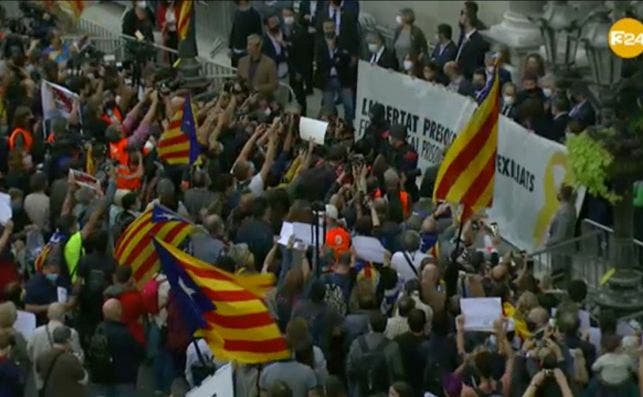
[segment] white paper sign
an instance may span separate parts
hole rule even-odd
[[[208,377],[202,382],[200,386],[193,389],[186,393],[186,397],[223,397],[234,396],[233,373],[231,364],[226,364],[218,369],[214,374]]]
[[[36,327],[36,316],[32,313],[24,311],[18,310],[16,320],[13,325],[14,329],[19,332],[28,340],[30,339],[34,332]]]
[[[61,303],[66,303],[68,298],[68,292],[66,288],[62,287],[57,287],[57,292],[58,302]]]
[[[293,223],[287,222],[283,222],[279,237],[278,243],[282,245],[287,246],[289,242],[290,238],[293,234]]]
[[[308,141],[312,140],[315,144],[320,145],[324,145],[324,140],[328,125],[328,122],[323,121],[315,119],[304,117],[300,117],[299,130],[300,128],[300,136],[303,140]]]
[[[11,199],[9,194],[4,193],[0,193],[0,224],[3,225],[7,223],[12,217]]]
[[[353,238],[353,244],[357,257],[360,259],[374,263],[384,263],[384,261],[386,250],[379,240],[373,237],[363,236],[357,236]]]
[[[68,174],[72,175],[76,184],[82,187],[86,187],[101,192],[100,184],[97,178],[87,173],[74,169],[70,169]]]
[[[482,331],[489,332],[493,331],[493,323],[502,315],[501,298],[460,298],[460,307],[465,320],[464,329],[467,331]]]
[[[292,234],[294,234],[296,240],[310,246],[314,246],[317,236],[316,232],[311,224],[298,222],[292,223],[293,227]],[[325,239],[322,226],[318,226],[318,233],[320,242],[319,245],[321,246]]]

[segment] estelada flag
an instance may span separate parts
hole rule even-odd
[[[434,201],[442,200],[453,203],[461,203],[464,208],[461,220],[465,220],[471,215],[491,206],[493,197],[498,135],[498,124],[500,107],[499,102],[499,81],[497,67],[493,80],[489,86],[485,98],[474,112],[470,120],[456,138],[448,149],[439,169],[435,184],[433,195]]]
[[[247,364],[256,364],[291,358],[291,354],[285,340],[263,300],[266,291],[274,282],[274,276],[270,274],[249,275],[245,276],[231,274],[191,256],[168,243],[155,238],[154,242],[162,268],[169,282],[184,321],[190,333],[199,332],[218,359],[234,361]]]
[[[164,131],[159,140],[157,151],[160,159],[171,165],[190,165],[194,164],[200,154],[200,150],[196,134],[196,124],[189,95],[185,99],[182,108],[177,111],[170,121],[168,130]]]
[[[139,285],[152,277],[161,267],[151,239],[155,237],[176,246],[181,244],[192,230],[193,224],[161,205],[155,205],[153,209],[145,211],[128,226],[122,233],[115,246],[114,257],[120,265],[131,266],[133,276]]]

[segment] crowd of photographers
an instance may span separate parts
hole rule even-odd
[[[234,367],[235,396],[449,396],[636,396],[642,378],[639,358],[640,330],[634,323],[626,336],[609,310],[590,322],[585,302],[587,287],[582,280],[571,280],[558,290],[548,275],[537,279],[529,259],[502,246],[497,231],[480,214],[465,223],[458,243],[458,209],[431,200],[435,170],[417,170],[418,153],[407,143],[405,126],[388,124],[381,104],[371,107],[366,135],[355,142],[351,125],[354,79],[346,69],[356,66],[349,28],[358,2],[327,2],[329,18],[307,27],[306,34],[322,35],[316,73],[323,73],[324,104],[319,117],[330,122],[324,146],[301,141],[297,127],[303,106],[283,105],[270,96],[276,81],[285,77],[302,84],[304,102],[311,70],[283,68],[278,60],[264,59],[266,41],[279,44],[276,22],[267,14],[267,33],[234,30],[252,26],[254,9],[241,0],[231,36],[231,50],[238,60],[240,78],[217,88],[214,98],[193,102],[201,158],[193,167],[168,165],[159,160],[156,144],[174,114],[181,108],[189,90],[160,83],[168,80],[167,70],[136,70],[132,62],[121,67],[102,61],[81,43],[62,40],[54,19],[29,8],[32,25],[13,20],[4,31],[1,67],[4,141],[0,150],[0,191],[7,193],[13,216],[2,225],[0,249],[0,396],[95,396],[180,395],[222,365],[202,339],[185,338],[164,274],[158,273],[153,297],[135,282],[130,266],[118,266],[113,257],[113,244],[144,209],[158,202],[198,225],[182,247],[196,257],[233,273],[273,272],[279,281],[265,299],[293,354],[292,360]],[[504,311],[487,333],[468,330],[460,308],[460,297],[498,297]],[[43,79],[79,94],[68,117],[43,114],[39,89]],[[284,245],[276,243],[283,221],[311,223],[317,220],[324,224],[323,245],[308,247],[292,240]],[[456,64],[463,50],[441,68],[425,67],[426,74],[464,88],[463,80],[450,73],[484,73],[485,51],[470,71]],[[375,237],[388,250],[382,264],[361,260],[350,243],[355,236]],[[402,48],[416,46],[427,55],[416,27],[400,28],[401,43],[389,61],[419,70]],[[481,26],[475,17],[476,4],[468,1],[463,9],[463,41],[469,42]],[[531,77],[522,80],[528,101],[544,100],[547,96]],[[69,170],[81,170],[96,176],[100,186],[81,186]],[[292,26],[293,10],[283,7],[275,20]],[[385,52],[375,45],[370,60],[377,64]],[[334,103],[343,101],[345,118],[338,117]],[[41,264],[37,261],[43,248],[52,250]],[[404,11],[401,25],[412,23],[411,13]],[[302,21],[314,19],[300,7]],[[37,328],[27,333],[27,322],[35,321]],[[131,81],[140,71],[140,88]]]

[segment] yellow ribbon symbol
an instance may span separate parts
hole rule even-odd
[[[559,187],[556,183],[554,175],[554,169],[558,166],[563,168],[565,172],[564,177],[564,183],[569,184],[573,179],[573,175],[567,164],[567,154],[559,151],[552,154],[547,164],[543,181],[544,199],[543,207],[539,210],[534,231],[533,238],[536,246],[541,246],[544,241],[547,229],[560,206],[557,196]]]

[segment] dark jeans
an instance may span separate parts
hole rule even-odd
[[[301,115],[306,117],[307,111],[307,107],[306,92],[304,87],[305,81],[303,76],[299,74],[295,73],[291,73],[289,83],[294,93],[296,101],[300,105],[301,109]]]

